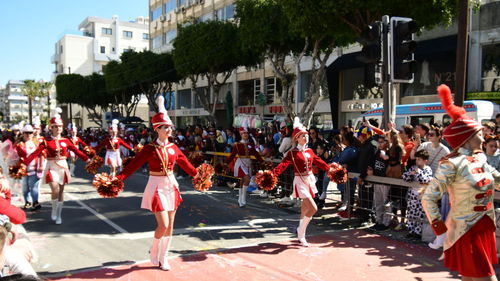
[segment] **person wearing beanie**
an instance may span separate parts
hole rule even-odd
[[[122,166],[122,159],[120,153],[120,147],[123,146],[129,150],[134,149],[128,145],[122,138],[118,137],[118,120],[114,119],[109,129],[109,136],[103,140],[95,147],[95,151],[97,152],[103,148],[106,148],[106,153],[104,161],[105,165],[110,166],[110,175],[116,175],[117,169]]]
[[[197,171],[177,145],[169,141],[172,131],[173,124],[164,106],[164,98],[160,95],[157,99],[157,103],[160,111],[152,117],[153,130],[157,132],[158,136],[156,140],[146,145],[117,176],[122,182],[147,162],[149,167],[149,178],[145,188],[141,204],[141,208],[150,210],[154,215],[157,223],[150,251],[150,260],[153,265],[158,266],[163,270],[170,270],[171,268],[168,262],[168,254],[173,236],[173,226],[177,209],[182,201],[178,183],[173,172],[174,167],[176,163],[188,174],[193,177],[197,175]]]
[[[227,158],[227,163],[232,163],[235,157],[238,157],[235,162],[233,167],[234,173],[234,177],[241,178],[241,186],[239,190],[239,194],[238,201],[239,207],[245,207],[246,201],[247,190],[250,183],[250,178],[252,175],[252,163],[251,156],[255,157],[260,164],[264,161],[261,155],[257,151],[254,144],[249,141],[250,137],[249,133],[247,128],[241,127],[239,131],[241,137],[241,141],[234,144],[231,153]]]
[[[41,206],[38,200],[39,196],[39,185],[38,183],[41,176],[37,172],[37,167],[39,167],[39,158],[37,158],[33,161],[27,166],[27,175],[22,182],[22,191],[25,203],[24,208],[22,208],[26,210],[30,208],[33,210],[37,210],[41,208]],[[33,134],[34,130],[32,126],[28,124],[24,126],[21,130],[23,138],[16,143],[15,148],[20,159],[24,159],[27,157],[37,149],[38,145],[35,144],[33,140]]]
[[[51,192],[52,206],[51,219],[57,224],[62,224],[62,211],[64,199],[64,186],[70,182],[71,178],[70,172],[66,161],[68,153],[68,151],[73,151],[77,156],[85,161],[89,161],[87,155],[74,146],[70,140],[61,136],[63,129],[63,122],[60,116],[61,110],[60,108],[56,108],[49,122],[50,126],[51,135],[38,145],[38,148],[32,153],[24,159],[21,159],[24,164],[28,166],[33,160],[38,158],[44,151],[48,160],[42,175],[42,183],[50,184]]]
[[[77,136],[77,131],[78,131],[76,126],[70,124],[70,126],[68,126],[69,135],[68,139],[72,142],[74,146],[78,148],[78,149],[86,147],[87,145],[81,138]],[[70,171],[71,176],[74,177],[74,171],[76,166],[76,162],[77,158],[74,152],[70,151],[69,152],[69,156],[68,163]]]
[[[314,200],[315,195],[317,192],[316,183],[316,179],[312,171],[312,164],[316,165],[320,169],[328,172],[330,168],[329,165],[316,155],[312,149],[307,147],[309,140],[308,131],[301,123],[299,118],[295,116],[293,128],[292,137],[295,147],[287,153],[279,165],[272,170],[273,174],[277,176],[284,172],[290,164],[292,164],[295,176],[293,182],[293,197],[302,199],[300,221],[297,230],[298,240],[303,247],[308,247],[309,245],[305,237],[307,227],[313,216],[318,210],[317,206]]]
[[[422,205],[436,236],[446,233],[444,244],[444,263],[450,270],[459,272],[463,280],[496,280],[495,271],[493,267],[498,261],[496,250],[495,223],[495,212],[493,206],[495,188],[500,190],[500,172],[495,169],[487,163],[487,158],[482,150],[483,136],[482,127],[480,123],[467,116],[464,108],[453,105],[450,88],[445,85],[439,85],[438,92],[444,108],[453,121],[443,132],[444,139],[452,146],[453,151],[441,161],[422,198]],[[443,221],[440,212],[438,202],[447,190],[449,194],[451,208],[447,218]]]

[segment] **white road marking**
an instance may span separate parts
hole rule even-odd
[[[66,196],[67,196],[84,208],[106,223],[116,230],[121,233],[128,233],[127,231],[110,220],[103,215],[99,213],[86,204],[77,199],[77,198],[69,193],[68,192]]]

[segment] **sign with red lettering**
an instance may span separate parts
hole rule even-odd
[[[240,106],[238,109],[238,113],[243,114],[255,114],[256,112],[256,107],[254,106]]]

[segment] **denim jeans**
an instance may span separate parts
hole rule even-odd
[[[25,202],[38,202],[39,192],[39,179],[35,173],[34,175],[30,175],[24,178],[22,187],[23,195]]]

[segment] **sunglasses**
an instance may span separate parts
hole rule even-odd
[[[484,139],[488,141],[492,139],[495,140],[500,140],[500,134],[496,135],[486,135],[485,134]]]

